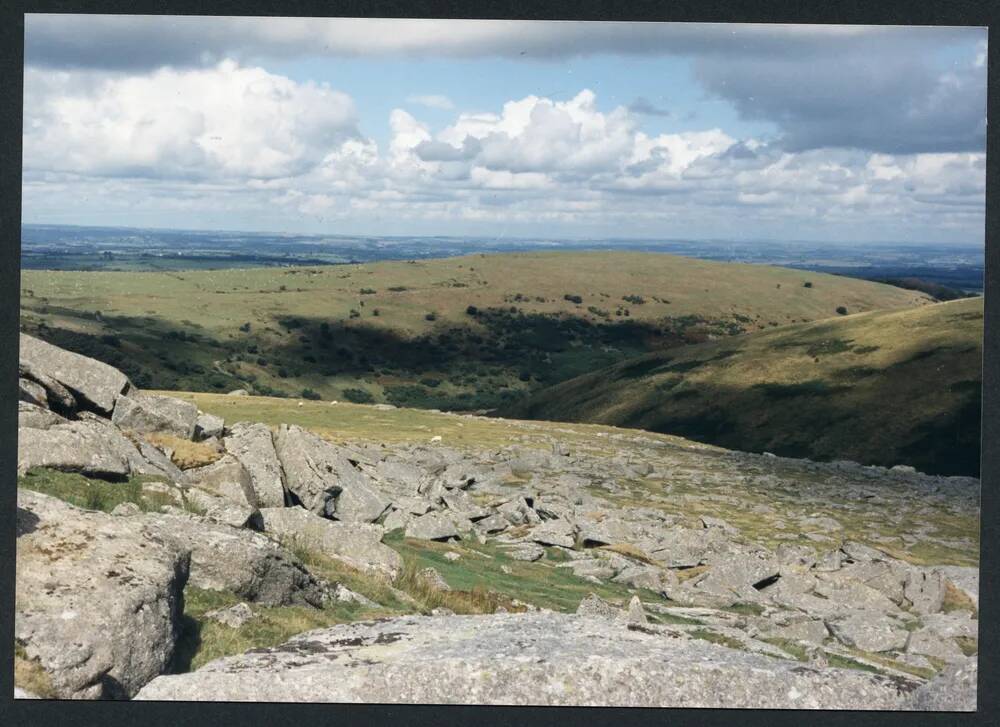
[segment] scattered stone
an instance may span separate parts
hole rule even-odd
[[[425,540],[446,540],[459,537],[459,533],[454,524],[451,520],[436,512],[432,512],[414,518],[407,523],[404,533],[408,537]]]
[[[616,619],[621,615],[621,610],[609,603],[591,591],[580,603],[576,611],[576,615],[580,616],[610,619]]]
[[[417,576],[435,590],[448,591],[452,590],[449,585],[437,570],[432,567],[428,567],[420,570]]]
[[[141,514],[142,512],[141,508],[134,502],[122,502],[115,506],[111,511],[111,515],[119,517],[128,517]]]
[[[537,561],[543,557],[545,552],[543,547],[529,543],[524,543],[506,551],[507,555],[514,560],[529,562]]]
[[[231,391],[226,395],[230,396],[249,396],[249,392],[245,389],[236,389]]]
[[[245,602],[241,602],[227,608],[213,610],[205,614],[205,618],[213,620],[226,626],[234,629],[239,628],[254,618],[255,615],[249,605]]]
[[[460,559],[460,554],[456,552],[452,551],[447,551],[443,557],[450,562],[454,562]]]
[[[565,547],[569,548],[573,547],[576,541],[576,532],[572,523],[562,519],[547,520],[532,530],[531,537],[535,542],[545,545]]]
[[[246,505],[257,508],[259,504],[250,474],[240,461],[231,454],[225,454],[219,459],[208,465],[187,470],[186,475],[191,484],[212,494],[238,505]]]
[[[906,645],[909,633],[882,612],[856,611],[840,619],[827,621],[826,625],[834,636],[842,643],[848,646],[872,653],[903,650]]]

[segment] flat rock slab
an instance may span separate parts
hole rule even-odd
[[[53,497],[18,489],[17,518],[15,639],[23,644],[29,658],[37,659],[50,677],[59,698],[124,698],[134,695],[142,685],[164,671],[172,657],[178,632],[183,588],[187,580],[190,552],[163,541],[142,517],[120,517],[76,508]]]
[[[193,438],[198,417],[197,407],[192,403],[176,398],[135,392],[119,397],[116,403],[112,417],[113,423],[121,428],[145,434],[150,433],[165,433],[189,440]]]
[[[334,521],[322,518],[300,507],[282,508],[261,508],[260,513],[266,534],[282,542],[293,543],[339,560],[362,571],[381,573],[394,579],[402,568],[402,560],[398,553],[382,542],[384,530],[380,525]]]
[[[281,646],[214,661],[190,674],[159,677],[144,688],[136,698],[146,700],[417,703],[452,704],[845,709],[892,710],[902,708],[908,696],[920,685],[914,681],[834,668],[816,669],[794,662],[745,653],[703,641],[683,639],[609,621],[553,612],[480,616],[412,616],[340,626],[303,633]]]
[[[51,426],[47,429],[18,428],[18,462],[17,469],[19,476],[35,467],[49,467],[54,469],[113,479],[124,479],[131,473],[129,461],[122,453],[123,448],[135,449],[135,457],[139,459],[139,453],[120,433],[83,421],[75,421]]]
[[[111,413],[119,396],[132,386],[129,379],[120,371],[111,366],[87,357],[54,346],[21,332],[19,339],[19,360],[28,370],[53,379],[69,389],[76,399],[105,414]]]

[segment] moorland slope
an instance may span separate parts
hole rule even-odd
[[[470,256],[436,260],[313,267],[143,273],[24,271],[22,275],[22,330],[123,369],[140,386],[172,390],[225,391],[241,387],[264,395],[305,396],[468,411],[493,408],[536,390],[635,356],[675,345],[838,315],[838,309],[849,313],[924,305],[933,299],[923,293],[860,280],[774,267],[713,262],[655,253],[615,252],[574,253],[551,252]]]
[[[823,460],[847,459],[884,466],[906,464],[928,472],[977,475],[979,470],[983,321],[983,301],[979,297],[913,309],[870,312],[796,325],[649,354],[557,385],[500,411],[502,416],[580,422],[596,422],[670,433],[727,447]]]

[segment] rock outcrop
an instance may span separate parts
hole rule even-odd
[[[193,438],[198,417],[198,408],[189,402],[171,397],[135,392],[117,399],[111,421],[122,429],[133,431],[141,434],[156,433],[165,433],[189,440]]]
[[[48,377],[69,390],[80,404],[104,414],[111,414],[119,396],[131,389],[131,383],[122,372],[106,364],[52,345],[21,332],[19,340],[19,362],[31,378]]]
[[[279,507],[285,504],[283,473],[281,463],[276,454],[271,431],[268,427],[262,424],[241,423],[233,426],[223,441],[226,451],[237,459],[244,467],[249,475],[250,485],[256,505],[260,507]]]
[[[342,702],[677,707],[892,710],[903,708],[919,682],[839,669],[818,669],[747,653],[642,627],[630,628],[616,621],[550,613],[512,615],[409,617],[347,625],[305,633],[278,647],[215,661],[190,674],[158,677],[137,695],[141,700],[207,700],[293,702]]]
[[[191,553],[189,582],[193,586],[206,590],[229,591],[246,600],[269,606],[292,605],[321,606],[323,593],[316,580],[300,562],[262,534],[222,524],[192,514],[170,515],[149,515],[144,518],[151,530],[155,530],[163,540]]]
[[[125,698],[133,696],[141,686],[165,671],[173,656],[183,601],[182,592],[188,577],[190,551],[164,540],[143,518],[124,518],[78,509],[54,498],[24,490],[18,490],[15,637],[30,659],[37,659],[50,678],[57,695],[62,698]]]
[[[359,570],[384,574],[393,579],[402,568],[402,559],[395,551],[382,543],[383,528],[377,525],[334,521],[322,518],[302,508],[290,507],[286,508],[261,508],[260,512],[266,534],[282,542],[315,550],[325,555],[342,561]]]

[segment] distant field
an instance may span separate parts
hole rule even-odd
[[[979,297],[907,310],[875,312],[795,325],[726,340],[713,341],[640,357],[563,383],[501,410],[503,416],[566,421],[596,422],[670,433],[730,448],[826,460],[846,459],[888,466],[905,463],[927,472],[979,475],[983,323],[983,301]]]
[[[45,339],[121,367],[141,386],[150,388],[207,391],[247,388],[260,394],[387,402],[408,406],[471,410],[492,408],[536,390],[643,353],[721,336],[834,316],[841,307],[850,312],[924,305],[931,300],[924,294],[860,280],[765,266],[711,262],[657,253],[617,252],[483,254],[434,260],[301,268],[129,273],[25,270],[22,275],[22,327]]]

